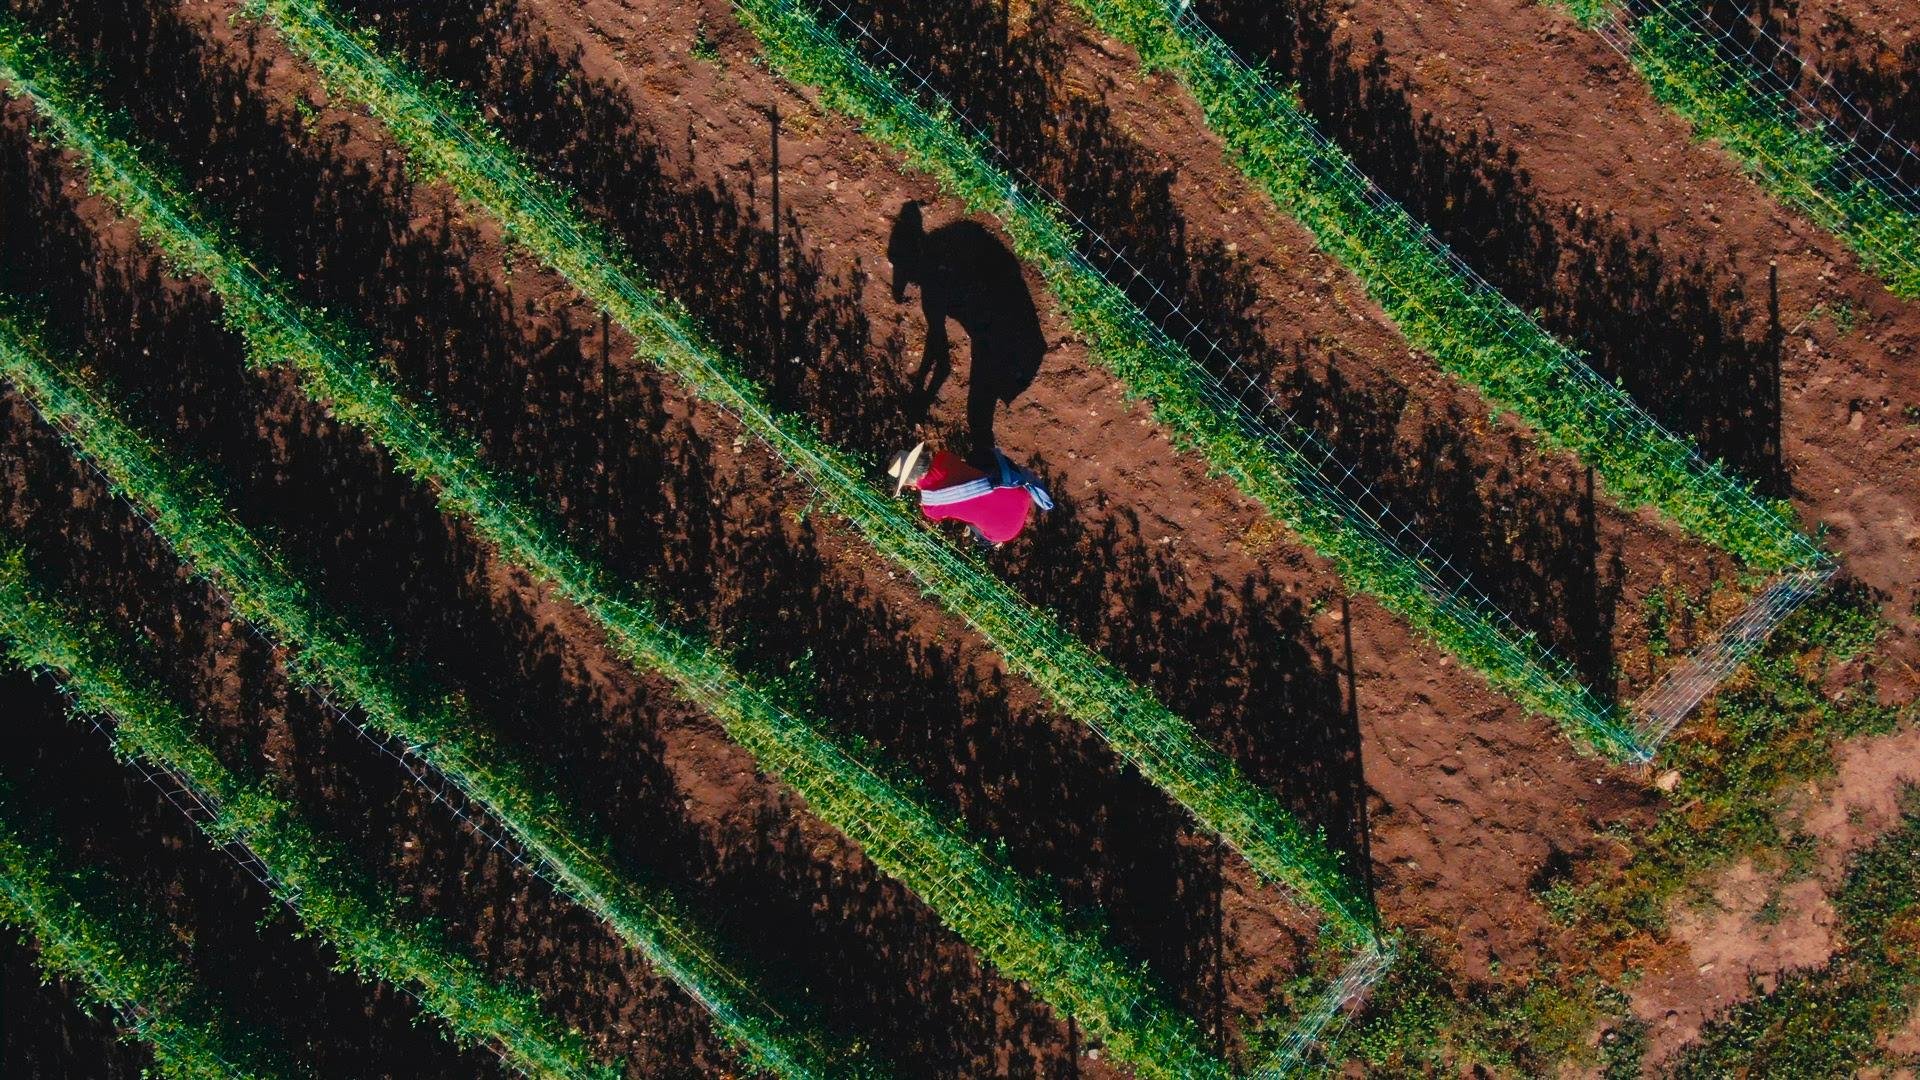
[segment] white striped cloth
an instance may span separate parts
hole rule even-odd
[[[1025,489],[1037,507],[1043,511],[1051,510],[1054,504],[1049,494],[1034,474],[1010,461],[1003,453],[995,449],[998,476],[989,476],[937,489],[921,490],[922,505],[939,506],[951,505],[979,497],[999,488],[1019,487]]]

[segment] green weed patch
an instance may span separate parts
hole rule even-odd
[[[1806,857],[1807,838],[1781,830],[1778,814],[1780,793],[1830,771],[1835,748],[1849,737],[1886,732],[1913,719],[1913,711],[1880,704],[1871,683],[1859,683],[1836,695],[1823,687],[1826,673],[1865,654],[1884,628],[1871,597],[1858,588],[1841,588],[1797,611],[1708,707],[1691,738],[1674,746],[1670,764],[1679,775],[1668,804],[1649,826],[1617,837],[1632,852],[1624,861],[1548,885],[1539,897],[1552,917],[1574,935],[1531,975],[1467,983],[1445,970],[1432,943],[1414,941],[1394,973],[1375,991],[1366,1014],[1330,1045],[1329,1059],[1363,1061],[1370,1077],[1422,1076],[1471,1062],[1518,1075],[1550,1075],[1568,1061],[1614,1070],[1606,1075],[1636,1076],[1644,1034],[1625,1014],[1624,984],[1662,952],[1668,911],[1710,875],[1744,857],[1783,871]],[[1598,1049],[1590,1041],[1597,1025],[1610,1025]],[[1752,1075],[1815,1075],[1762,1071]]]
[[[1840,951],[1822,968],[1789,972],[1773,990],[1735,1005],[1707,1025],[1697,1042],[1682,1053],[1671,1072],[1679,1080],[1728,1076],[1845,1076],[1873,1066],[1910,1069],[1920,1062],[1899,1059],[1880,1045],[1881,1039],[1910,1018],[1920,1001],[1920,792],[1908,790],[1904,818],[1893,831],[1856,856],[1836,900]]]

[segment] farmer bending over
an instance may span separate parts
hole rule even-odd
[[[983,470],[947,450],[929,454],[924,442],[894,456],[887,472],[896,480],[896,496],[910,484],[920,492],[922,512],[931,520],[957,519],[968,523],[983,540],[999,546],[1022,531],[1034,506],[1044,512],[1054,507],[1048,493],[1031,472],[1013,463],[996,448],[991,467]]]

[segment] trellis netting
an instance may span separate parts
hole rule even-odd
[[[735,5],[757,23],[833,58],[817,65],[881,106],[860,112],[877,138],[907,149],[914,163],[932,169],[976,207],[994,210],[1019,242],[1027,231],[1040,234],[1021,254],[1067,264],[1059,274],[1092,276],[1118,296],[1149,295],[1161,319],[1151,323],[1137,307],[1120,313],[1121,332],[1162,352],[1195,358],[1206,400],[1241,431],[1315,508],[1340,519],[1341,532],[1358,535],[1389,564],[1414,568],[1420,599],[1373,590],[1524,705],[1567,724],[1593,744],[1626,761],[1651,761],[1659,744],[1642,742],[1641,732],[1659,729],[1637,715],[1623,716],[1581,685],[1570,663],[1517,627],[1480,588],[1370,489],[1268,391],[1263,380],[1225,349],[1119,249],[996,152],[990,134],[956,110],[930,81],[835,0],[811,6],[795,0],[739,0]],[[1272,91],[1190,12],[1176,6],[1167,9],[1211,63],[1227,71],[1309,141],[1303,155],[1325,170],[1330,191],[1361,200],[1397,252],[1419,247],[1472,299],[1465,314],[1502,339],[1534,338],[1525,347],[1555,364],[1557,391],[1603,403],[1586,411],[1577,425],[1615,433],[1621,446],[1650,446],[1652,458],[1705,491],[1697,520],[1718,523],[1726,545],[1753,565],[1780,569],[1788,577],[1830,561],[1781,508],[1766,504],[1721,469],[1700,460],[1691,444],[1668,431],[1574,353],[1547,335],[1351,164],[1292,103]],[[1746,625],[1768,630],[1789,611],[1774,598],[1757,603]],[[885,66],[883,75],[845,44],[843,33]],[[1244,482],[1234,463],[1213,462]],[[817,6],[832,28],[813,16]],[[1664,699],[1663,725],[1673,702]]]
[[[1910,145],[1877,123],[1765,28],[1749,22],[1738,35],[1715,23],[1699,0],[1556,0],[1642,72],[1657,98],[1694,124],[1699,135],[1719,141],[1771,193],[1840,237],[1902,298],[1920,299],[1920,157]]]
[[[1130,42],[1152,66],[1169,68],[1184,80],[1238,165],[1360,278],[1413,344],[1426,349],[1445,367],[1532,423],[1549,443],[1570,448],[1594,466],[1608,488],[1630,505],[1652,503],[1689,530],[1756,566],[1780,571],[1741,614],[1632,704],[1633,760],[1649,762],[1680,722],[1801,603],[1834,574],[1831,558],[1795,525],[1787,508],[1766,503],[1720,465],[1704,461],[1691,442],[1675,434],[1513,303],[1356,167],[1290,95],[1277,91],[1203,22],[1186,0],[1076,0],[1103,28]]]
[[[344,963],[362,976],[381,979],[411,995],[456,1041],[488,1044],[510,1068],[530,1076],[582,1080],[608,1080],[616,1071],[594,1062],[583,1040],[566,1032],[528,992],[487,978],[475,963],[442,940],[432,925],[407,918],[398,896],[384,892],[325,837],[312,830],[294,806],[255,777],[224,764],[198,733],[188,713],[138,673],[131,643],[48,596],[26,569],[23,552],[0,550],[0,653],[51,682],[67,701],[70,714],[105,735],[114,754],[154,785],[166,800],[316,936],[328,942]],[[137,520],[156,528],[143,511],[122,498]]]
[[[1754,497],[1749,488],[1697,454],[1691,443],[1677,436],[1527,315],[1360,170],[1287,94],[1278,92],[1206,25],[1186,0],[1078,0],[1088,8],[1167,3],[1171,24],[1192,50],[1184,61],[1206,69],[1206,79],[1260,105],[1272,131],[1282,131],[1330,186],[1345,189],[1376,218],[1356,233],[1418,238],[1432,276],[1452,279],[1453,304],[1438,312],[1426,310],[1422,295],[1433,288],[1413,266],[1396,280],[1392,258],[1348,259],[1364,280],[1383,275],[1387,309],[1409,301],[1427,317],[1481,325],[1469,341],[1493,337],[1555,373],[1559,394],[1584,402],[1576,418],[1579,428],[1597,432],[1596,449],[1644,445],[1653,459],[1665,459],[1679,486],[1692,486],[1703,501],[1701,512],[1746,543],[1725,546],[1755,564],[1778,559],[1781,569],[1748,606],[1632,703],[1632,727],[1640,761],[1650,761],[1668,737],[1800,604],[1812,599],[1836,572],[1835,561],[1781,512]],[[1872,133],[1872,147],[1917,166],[1914,153],[1848,105],[1858,126]],[[1895,183],[1898,174],[1883,163],[1867,171],[1877,182]],[[1447,344],[1418,340],[1439,355]],[[1786,49],[1776,38],[1760,36],[1776,50]],[[1307,221],[1318,237],[1326,225]],[[1334,251],[1347,246],[1325,235]],[[1920,206],[1908,189],[1909,206]]]
[[[882,59],[884,74],[797,0],[737,0],[739,9],[790,78],[827,86],[839,106],[858,115],[875,137],[904,150],[913,164],[936,174],[973,208],[993,211],[1008,229],[1016,250],[1046,276],[1076,326],[1133,393],[1148,399],[1177,442],[1194,449],[1336,565],[1351,588],[1372,595],[1506,694],[1609,756],[1628,760],[1642,753],[1616,709],[1582,684],[1570,662],[1517,625],[1410,522],[1387,505],[1318,435],[1274,398],[1262,379],[1222,346],[1122,252],[1047,195],[1039,184],[997,161],[986,133],[955,112],[927,81],[843,8],[827,2],[828,20]],[[1124,285],[1132,285],[1167,314],[1155,322],[1134,303]]]
[[[432,484],[444,510],[463,516],[512,563],[525,568],[604,625],[616,652],[642,670],[657,671],[712,714],[767,770],[794,787],[816,814],[861,846],[882,871],[906,884],[998,968],[1075,1017],[1117,1057],[1125,1057],[1146,1074],[1191,1077],[1221,1073],[1195,1023],[1104,939],[1091,912],[1068,920],[1042,882],[1018,875],[865,760],[834,741],[816,719],[786,710],[710,645],[660,620],[661,605],[636,583],[617,583],[567,540],[513,482],[433,411],[405,398],[369,363],[370,348],[352,332],[297,302],[173,181],[116,130],[109,115],[78,97],[23,34],[0,47],[0,67],[14,84],[25,84],[66,143],[86,155],[96,182],[179,267],[201,274],[218,290],[257,367],[292,366],[336,415],[368,432],[407,472]],[[814,1066],[810,1036],[780,1034],[789,1021],[772,1005],[746,1012],[752,989],[731,976],[658,895],[649,903],[616,878],[596,835],[583,847],[563,806],[541,804],[547,790],[513,762],[489,752],[452,699],[412,700],[387,661],[315,603],[263,545],[225,512],[218,497],[180,480],[192,471],[166,461],[104,403],[32,347],[3,353],[17,382],[92,450],[119,484],[154,509],[170,543],[218,579],[239,612],[300,643],[290,669],[341,693],[470,794],[528,850],[546,860],[580,900],[650,947],[649,957],[680,979],[732,1029],[754,1037],[753,1052],[787,1073],[849,1075],[849,1065]],[[1371,935],[1370,914],[1330,855],[1318,862],[1312,834],[1279,836],[1279,823],[1256,819],[1242,832],[1297,844],[1269,853],[1301,857],[1294,869],[1310,888],[1334,890],[1330,924],[1341,934]],[[1255,788],[1263,802],[1237,808],[1240,822],[1277,800]]]
[[[732,415],[884,556],[911,574],[929,595],[980,631],[1013,669],[1049,695],[1067,714],[1084,723],[1192,815],[1203,829],[1221,837],[1267,880],[1293,889],[1322,911],[1341,933],[1369,940],[1376,921],[1372,907],[1329,844],[1153,695],[1068,631],[1052,613],[1028,602],[973,555],[961,551],[870,481],[868,467],[823,440],[803,418],[771,406],[760,387],[709,341],[681,307],[652,289],[620,245],[591,224],[562,189],[533,169],[463,102],[430,90],[311,0],[272,0],[259,5],[290,44],[322,72],[339,93],[368,104],[419,167],[449,182],[637,337],[642,357],[668,371],[701,400]]]

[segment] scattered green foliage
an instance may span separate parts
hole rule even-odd
[[[916,794],[886,780],[891,768],[839,743],[779,685],[745,678],[719,650],[669,623],[656,600],[616,581],[572,547],[548,515],[521,493],[524,486],[490,471],[476,446],[449,431],[440,417],[400,396],[352,333],[290,300],[284,288],[244,256],[122,142],[91,161],[96,174],[127,178],[127,186],[107,190],[176,264],[203,274],[226,300],[226,313],[261,366],[288,364],[341,419],[366,431],[412,475],[433,486],[445,511],[464,517],[510,561],[550,584],[602,623],[615,650],[639,669],[659,673],[715,716],[764,768],[793,785],[815,813],[859,844],[882,870],[900,879],[1010,978],[1027,983],[1145,1075],[1195,1077],[1226,1075],[1192,1019],[1181,1014],[1140,965],[1122,958],[1097,918],[1086,912],[1069,917],[1051,888],[1022,877]],[[124,486],[145,506],[183,506],[196,516],[193,536],[162,532],[190,555],[217,543],[215,581],[247,581],[270,572],[271,556],[206,494],[174,493],[142,463],[159,457],[119,422],[104,403],[54,367],[38,345],[17,332],[8,367],[49,415],[94,434],[76,437],[96,459],[116,452],[131,463],[107,471],[141,478]],[[567,812],[547,799],[531,820],[515,811],[543,788],[528,777],[505,783],[486,765],[485,744],[447,745],[460,720],[452,702],[417,702],[414,710],[432,710],[433,747],[457,783],[482,785],[504,824],[540,855],[571,860],[559,867],[594,885],[581,891],[615,914],[602,896],[619,887],[598,846],[581,848],[582,825],[556,833]],[[658,919],[629,931],[688,979],[726,1024],[763,1059],[794,1075],[815,1069],[801,1052],[784,1047],[771,1020],[746,1014],[747,994],[702,951],[676,956],[681,934],[666,935]],[[329,644],[329,666],[313,675],[348,686],[357,700],[394,701],[400,694],[367,646],[338,640]],[[267,612],[236,600],[235,606],[287,638],[285,627],[320,621],[290,604]],[[37,80],[35,98],[51,113],[70,118],[66,103]],[[421,716],[390,721],[416,739]],[[281,572],[275,587],[299,588]],[[333,669],[356,664],[344,678]]]
[[[1707,635],[1714,625],[1711,608],[1722,590],[1735,587],[1725,583],[1716,583],[1706,591],[1695,592],[1676,584],[1662,582],[1649,590],[1641,603],[1645,641],[1650,655],[1657,660],[1672,656],[1683,656],[1691,649],[1698,647],[1699,639]]]
[[[1155,697],[1062,628],[1053,616],[1030,605],[971,554],[962,554],[866,479],[873,470],[828,444],[806,421],[774,410],[761,389],[710,343],[682,307],[649,287],[619,243],[591,223],[563,190],[532,168],[450,89],[430,86],[313,0],[257,0],[252,6],[344,96],[362,103],[383,122],[416,168],[443,182],[500,222],[510,236],[561,274],[636,338],[643,355],[680,380],[692,393],[732,415],[812,485],[822,505],[853,525],[881,555],[910,572],[927,592],[978,630],[1016,671],[1047,693],[1070,715],[1089,725],[1208,829],[1238,850],[1264,878],[1295,889],[1326,913],[1335,931],[1365,941],[1375,933],[1372,906],[1333,849]],[[603,598],[617,593],[547,541],[530,536],[509,541],[489,531],[504,552],[530,551],[542,559],[541,575],[559,583],[567,596],[605,619],[644,622],[621,614]],[[477,489],[461,509],[481,521],[499,513]]]
[[[690,55],[699,60],[710,64],[719,65],[723,62],[718,42],[710,35],[704,17],[696,23],[694,39],[689,48]]]
[[[1629,1015],[1621,1018],[1602,1033],[1600,1041],[1600,1069],[1602,1080],[1639,1080],[1645,1069],[1645,1056],[1649,1048],[1650,1025],[1645,1021]]]
[[[1511,1076],[1552,1076],[1554,1062],[1594,1058],[1589,1041],[1609,990],[1595,974],[1549,963],[1524,976],[1494,978],[1462,986],[1428,946],[1414,945],[1392,974],[1374,992],[1359,1018],[1326,1041],[1322,1063],[1359,1062],[1369,1078],[1450,1075],[1469,1062]]]
[[[298,1071],[272,1062],[285,1052],[263,1032],[238,1030],[174,951],[156,918],[107,884],[102,875],[59,863],[52,847],[24,826],[10,792],[0,785],[0,922],[28,933],[37,946],[37,962],[44,972],[69,977],[89,1003],[110,1009],[126,1023],[125,1036],[150,1045],[159,1074],[174,1080],[234,1080],[299,1075]]]
[[[1354,1060],[1366,1063],[1375,1070],[1393,1068],[1411,1071],[1440,1063],[1441,1033],[1452,1023],[1458,1007],[1447,989],[1444,973],[1436,966],[1428,950],[1417,945],[1406,949],[1394,967],[1372,992],[1367,1009],[1359,1021],[1325,1039],[1320,1056],[1326,1061]]]
[[[1692,445],[1665,430],[1615,385],[1596,376],[1583,359],[1506,298],[1451,264],[1426,229],[1400,206],[1380,196],[1341,149],[1320,135],[1291,92],[1276,92],[1190,11],[1161,0],[1076,0],[1098,27],[1133,47],[1148,68],[1172,71],[1186,84],[1235,164],[1283,210],[1311,231],[1322,248],[1353,272],[1413,345],[1429,352],[1441,366],[1524,419],[1552,445],[1573,452],[1589,465],[1616,500],[1629,509],[1651,504],[1688,530],[1759,568],[1774,569],[1812,565],[1821,555],[1796,528],[1789,506],[1759,501],[1748,486],[1699,456]]]
[[[310,133],[316,129],[320,122],[320,116],[318,110],[303,97],[295,97],[293,104],[294,108],[303,129]]]
[[[1769,891],[1762,903],[1756,910],[1752,919],[1758,926],[1775,926],[1782,922],[1788,913],[1782,890],[1776,887]]]
[[[1888,731],[1913,713],[1881,704],[1871,683],[1860,681],[1837,693],[1826,688],[1827,673],[1864,655],[1883,629],[1873,598],[1859,586],[1836,590],[1796,612],[1707,709],[1692,737],[1674,747],[1678,782],[1667,806],[1648,828],[1619,835],[1630,855],[1621,865],[1602,864],[1580,881],[1556,881],[1540,895],[1548,913],[1572,935],[1554,951],[1559,957],[1522,976],[1469,980],[1440,962],[1435,943],[1414,938],[1394,973],[1377,988],[1362,1015],[1328,1045],[1329,1059],[1363,1062],[1369,1077],[1427,1076],[1477,1063],[1514,1076],[1554,1075],[1569,1060],[1630,1076],[1646,1035],[1625,1012],[1622,991],[1661,949],[1667,911],[1709,875],[1744,857],[1789,877],[1808,869],[1818,850],[1812,838],[1778,822],[1779,793],[1830,771],[1834,747],[1851,736]],[[1591,1034],[1603,1023],[1606,1031],[1596,1049]],[[1749,1075],[1821,1075],[1760,1070]]]
[[[1623,946],[1661,929],[1669,902],[1702,872],[1725,865],[1739,853],[1762,849],[1775,852],[1785,866],[1804,842],[1779,827],[1775,794],[1788,784],[1821,774],[1829,765],[1833,745],[1848,736],[1889,731],[1903,714],[1879,702],[1872,684],[1862,679],[1837,695],[1829,694],[1806,672],[1855,659],[1873,644],[1883,627],[1872,599],[1859,586],[1835,591],[1790,616],[1771,643],[1728,683],[1695,723],[1692,736],[1672,746],[1668,763],[1679,775],[1672,797],[1674,808],[1663,813],[1647,833],[1633,838],[1634,856],[1616,872],[1582,886],[1569,914],[1614,944]]]
[[[1855,858],[1836,902],[1841,950],[1822,968],[1788,973],[1771,992],[1760,993],[1731,1007],[1707,1025],[1698,1041],[1685,1051],[1672,1071],[1675,1078],[1852,1076],[1874,1065],[1911,1067],[1915,1062],[1895,1060],[1880,1044],[1880,1037],[1903,1023],[1920,1003],[1920,797],[1909,789],[1904,818],[1897,827]]]
[[[194,821],[217,845],[244,844],[270,873],[274,894],[294,909],[309,932],[323,939],[358,975],[383,979],[405,988],[461,1043],[490,1045],[526,1076],[612,1080],[619,1071],[594,1062],[582,1038],[549,1018],[531,992],[490,981],[472,960],[454,951],[433,928],[402,915],[400,898],[377,887],[340,844],[315,832],[294,807],[261,782],[226,767],[196,733],[192,719],[131,667],[129,644],[43,594],[29,576],[21,550],[0,550],[0,646],[16,665],[53,675],[70,697],[77,715],[112,717],[115,752],[162,768],[210,803],[217,816]]]
[[[1843,239],[1901,298],[1920,298],[1920,216],[1902,207],[1888,192],[1849,163],[1849,142],[1824,121],[1802,117],[1786,95],[1764,86],[1762,73],[1735,59],[1698,26],[1688,4],[1662,0],[1633,15],[1620,0],[1555,0],[1590,28],[1622,23],[1631,39],[1631,57],[1658,99],[1693,124],[1699,137],[1716,141],[1729,151],[1765,190]]]
[[[1824,302],[1816,304],[1808,313],[1807,322],[1823,318],[1830,320],[1837,333],[1843,336],[1851,332],[1856,326],[1858,319],[1858,312],[1850,302],[1843,299],[1830,304]]]

